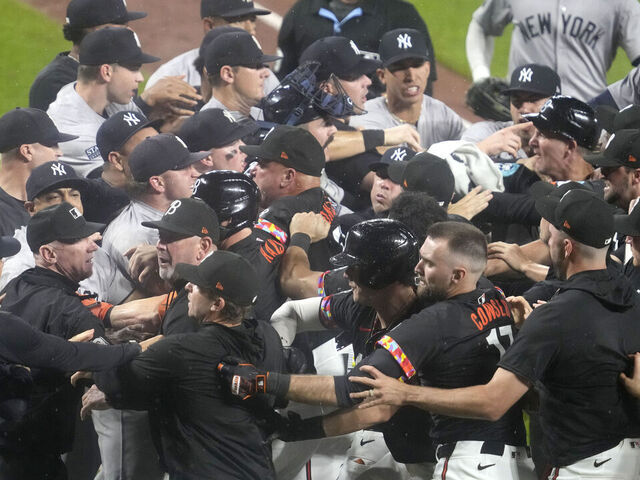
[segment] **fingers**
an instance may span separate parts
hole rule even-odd
[[[138,247],[139,246],[134,246],[129,249],[123,254],[125,257],[130,259],[130,257],[134,254]]]
[[[90,329],[74,336],[69,339],[70,342],[87,342],[93,339],[94,335],[94,329]]]
[[[147,350],[150,346],[161,340],[163,337],[163,335],[157,335],[153,337],[143,341],[139,343],[143,352]]]
[[[73,374],[70,379],[71,384],[75,387],[78,381],[82,379],[88,379],[92,378],[92,373],[90,372],[78,371]]]
[[[529,121],[530,122],[519,123],[515,124],[512,126],[505,128],[513,132],[525,131],[533,127],[533,123]]]

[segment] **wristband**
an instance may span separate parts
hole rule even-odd
[[[373,150],[376,147],[384,145],[385,139],[385,134],[384,130],[363,130],[362,133],[364,143],[365,151]]]
[[[305,233],[301,232],[297,232],[291,236],[289,246],[296,246],[303,249],[307,254],[311,244],[311,239],[309,235]]]
[[[111,320],[110,317],[113,310],[114,306],[111,306],[102,320],[104,328],[112,328]]]
[[[291,379],[291,375],[272,372],[267,372],[267,376],[266,389],[264,393],[268,393],[273,395],[279,398],[285,398],[288,392]]]

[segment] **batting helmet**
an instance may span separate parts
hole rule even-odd
[[[380,289],[396,281],[411,285],[415,277],[414,268],[418,261],[418,244],[416,238],[404,224],[395,220],[387,219],[374,219],[355,224],[347,234],[343,252],[329,259],[333,265],[337,267],[348,266],[347,271],[350,277],[359,284],[375,289]]]
[[[251,228],[258,215],[259,193],[257,186],[250,178],[239,172],[224,170],[210,171],[200,176],[196,183],[193,196],[200,198],[216,212],[220,223],[220,236],[222,240],[246,227]],[[222,225],[228,220],[228,224]]]
[[[559,95],[550,98],[542,107],[539,113],[526,114],[522,116],[533,122],[536,128],[542,132],[548,132],[570,140],[574,140],[578,145],[590,149],[595,148],[599,139],[600,129],[597,123],[595,111],[588,104],[571,97]]]

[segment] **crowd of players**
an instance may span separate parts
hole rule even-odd
[[[435,54],[426,26],[412,5],[400,0],[299,0],[285,16],[278,38],[283,58],[264,54],[255,36],[256,17],[271,13],[246,0],[201,0],[202,45],[160,65],[140,93],[141,65],[161,61],[143,50],[133,22],[147,13],[128,11],[124,0],[70,0],[63,32],[73,48],[60,54],[36,76],[29,94],[30,108],[16,108],[0,117],[0,434],[0,479],[354,479],[640,479],[640,306],[640,208],[633,208],[640,193],[640,113],[636,70],[609,88],[602,81],[616,46],[622,45],[635,66],[640,59],[640,7],[635,0],[616,0],[605,16],[601,2],[579,2],[486,0],[471,19],[466,48],[475,81],[489,75],[491,37],[515,22],[507,96],[512,121],[485,120],[471,125],[431,94],[436,79]]]

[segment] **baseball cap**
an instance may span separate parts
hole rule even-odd
[[[86,221],[84,217],[78,209],[67,202],[63,202],[54,206],[48,207],[36,213],[29,221],[27,225],[27,242],[32,252],[37,252],[40,246],[47,244],[54,241],[76,241],[87,237],[105,228],[104,224],[95,223]]]
[[[130,138],[137,132],[148,127],[157,128],[162,124],[162,120],[150,121],[142,114],[138,112],[128,111],[121,111],[114,114],[101,124],[96,135],[96,144],[104,161],[106,161],[110,152],[119,151]]]
[[[10,257],[16,254],[20,251],[21,247],[20,242],[16,238],[8,236],[0,236],[0,258],[5,258]]]
[[[538,94],[549,97],[560,93],[561,81],[556,72],[547,66],[532,63],[526,64],[516,68],[512,73],[509,87],[503,91],[506,93],[512,93],[516,91],[520,91]]]
[[[237,27],[233,27],[229,25],[222,25],[224,26],[217,27],[210,30],[206,33],[200,45],[198,53],[198,57],[194,61],[194,66],[198,71],[202,71],[202,67],[204,66],[204,58],[206,49],[211,43],[214,39],[223,34],[228,33],[237,32],[241,32],[245,30]]]
[[[75,140],[78,136],[63,133],[59,132],[52,120],[44,111],[32,108],[19,108],[19,107],[4,114],[0,119],[0,152],[4,153],[23,144],[39,143],[47,147],[51,147],[59,143]]]
[[[124,24],[128,22],[146,17],[148,13],[142,12],[128,11],[125,0],[71,0],[67,8],[66,15],[66,23],[76,27],[86,28],[91,27],[108,24]]]
[[[136,146],[129,157],[129,165],[133,178],[137,181],[142,182],[147,181],[150,177],[161,174],[170,170],[180,170],[209,156],[209,152],[205,152],[191,153],[184,142],[178,137],[169,133],[164,133],[147,138]]]
[[[613,207],[608,204],[595,193],[573,186],[560,197],[556,194],[550,194],[536,200],[536,208],[542,217],[548,221],[556,228],[566,233],[576,241],[595,248],[603,248],[610,244],[614,233]]]
[[[634,236],[640,236],[640,208],[635,207],[628,215],[614,215],[614,223],[615,231],[623,235]]]
[[[247,135],[256,131],[258,126],[250,122],[237,122],[229,112],[225,110],[217,108],[203,110],[188,118],[182,125],[178,133],[178,137],[182,138],[191,152],[195,152],[207,150],[214,148],[220,148],[246,136]]]
[[[79,48],[79,63],[82,65],[99,65],[106,64],[137,65],[159,61],[161,59],[142,52],[140,42],[136,33],[125,27],[106,27],[90,33],[81,41]]]
[[[593,149],[597,144],[599,137],[600,129],[597,123],[593,108],[581,101],[571,97],[561,95],[557,95],[550,98],[542,107],[539,113],[534,113],[522,115],[526,120],[531,121],[538,130],[556,135],[569,140],[574,140],[579,145],[588,149]]]
[[[245,31],[238,31],[221,34],[215,38],[205,50],[204,59],[204,64],[209,74],[218,72],[222,66],[239,66],[254,67],[269,62],[275,61],[283,57],[264,54],[257,40],[252,35]]]
[[[629,105],[618,111],[617,109],[607,105],[600,105],[596,107],[596,115],[599,125],[607,131],[613,133],[623,129],[640,129],[640,106],[636,105]]]
[[[325,157],[323,148],[311,133],[301,128],[283,125],[274,127],[267,135],[261,145],[250,145],[240,146],[240,150],[250,156],[269,161],[275,161],[309,176],[319,177],[325,164]]]
[[[210,237],[216,245],[219,240],[219,223],[215,211],[199,198],[184,198],[173,201],[163,216],[159,221],[147,221],[140,223],[146,227],[166,231],[181,235],[190,236]]]
[[[380,177],[384,178],[388,177],[388,167],[392,164],[398,162],[407,162],[416,155],[416,152],[412,149],[408,147],[403,147],[396,147],[387,149],[378,162],[374,162],[369,165],[369,170],[377,173]],[[401,184],[401,182],[397,182],[392,179],[395,183]]]
[[[636,129],[625,129],[614,132],[609,139],[604,151],[596,154],[586,155],[585,160],[594,166],[605,167],[616,167],[623,166],[635,169],[640,168],[640,130]]]
[[[320,65],[315,73],[317,82],[326,81],[333,74],[342,79],[357,78],[363,75],[372,73],[382,65],[379,61],[371,58],[361,52],[353,41],[345,37],[337,36],[330,36],[315,41],[302,52],[299,63],[301,65],[307,62],[318,62]]]
[[[83,194],[87,191],[89,185],[87,180],[78,176],[74,169],[70,166],[59,162],[47,162],[32,170],[26,182],[27,201],[32,201],[42,193],[59,187],[75,188]]]
[[[259,281],[258,276],[254,268],[246,259],[239,255],[228,251],[216,250],[198,265],[193,265],[181,263],[176,266],[176,271],[181,278],[198,286],[214,290],[220,296],[242,306],[249,306],[254,302],[259,290]]]
[[[392,64],[405,59],[414,58],[422,59],[426,61],[430,60],[425,37],[420,31],[414,29],[404,28],[398,28],[385,33],[380,41],[379,54],[385,68]]]
[[[389,167],[388,174],[392,181],[401,185],[406,191],[418,191],[426,193],[433,197],[441,206],[445,206],[450,203],[454,191],[455,183],[453,174],[446,160],[427,152],[421,152],[413,157],[410,161],[405,164],[397,163]]]
[[[253,1],[245,0],[201,0],[201,18],[218,16],[224,18],[237,17],[249,15],[266,15],[272,13],[268,10],[256,8],[255,9]]]

